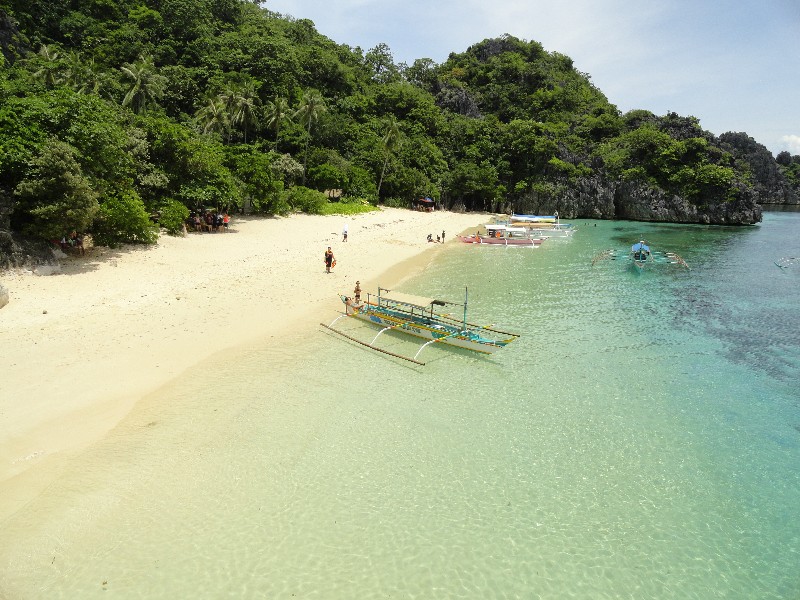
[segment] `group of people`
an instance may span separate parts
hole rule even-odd
[[[200,232],[201,231],[217,232],[218,231],[227,232],[231,220],[230,216],[227,212],[199,211],[192,211],[187,221],[187,228]]]
[[[68,250],[73,249],[83,255],[85,254],[84,239],[84,235],[74,230],[67,236],[63,236],[59,242],[61,249],[66,253]]]
[[[445,239],[445,231],[443,230],[440,237],[438,234],[435,241],[437,243],[444,243]],[[427,237],[427,242],[434,242],[433,236],[429,233]]]

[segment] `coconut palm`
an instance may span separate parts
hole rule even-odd
[[[93,58],[84,61],[82,55],[76,51],[71,51],[67,59],[67,64],[66,81],[74,90],[80,94],[97,94],[101,86],[103,74]]]
[[[43,82],[48,87],[52,87],[59,83],[61,78],[60,74],[61,66],[59,63],[59,52],[52,46],[42,45],[37,53],[38,57],[36,60],[40,66],[37,71],[34,72],[33,77]]]
[[[123,100],[123,106],[129,106],[137,113],[143,112],[152,104],[156,104],[163,94],[167,83],[167,78],[158,74],[152,56],[141,54],[136,62],[132,64],[126,63],[121,69],[125,78],[131,81],[131,87]]]
[[[204,134],[208,134],[214,132],[220,133],[221,135],[228,131],[229,126],[228,113],[224,102],[219,98],[212,98],[208,100],[207,104],[200,108],[196,114],[196,117]]]
[[[327,109],[323,97],[316,91],[312,90],[304,93],[299,108],[294,112],[294,117],[299,119],[301,124],[305,125],[307,134],[306,138],[304,156],[303,168],[304,170],[302,183],[305,184],[308,151],[308,147],[311,135],[311,130],[312,126]]]
[[[257,122],[256,106],[258,98],[254,84],[248,80],[240,87],[236,89],[230,109],[229,115],[231,124],[235,126],[241,124],[244,131],[244,143],[247,144],[247,134],[250,126]]]
[[[380,198],[380,192],[385,173],[391,153],[399,147],[401,143],[401,134],[398,123],[394,117],[390,116],[388,119],[387,129],[385,134],[382,139],[382,145],[385,153],[385,157],[377,189],[378,198]]]
[[[247,82],[242,85],[238,85],[233,83],[229,83],[223,92],[220,93],[218,98],[226,110],[229,122],[231,126],[243,125],[244,131],[244,139],[246,144],[248,128],[256,121],[255,109],[257,98],[255,88],[251,82]],[[229,143],[232,132],[229,129]]]
[[[289,105],[287,99],[280,97],[276,97],[274,101],[268,101],[265,105],[264,115],[266,120],[266,124],[267,128],[275,131],[275,151],[278,151],[279,136],[281,123],[285,120],[289,120],[291,116],[289,113]]]

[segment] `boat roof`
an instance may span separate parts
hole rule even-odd
[[[387,292],[385,290],[380,296],[381,299],[408,305],[422,307],[428,307],[435,303],[439,304],[444,301],[437,300],[433,298],[392,291]]]
[[[648,245],[646,243],[642,242],[636,242],[638,243],[632,245],[631,247],[631,251],[639,251],[637,250],[649,251],[650,249]]]
[[[511,214],[511,220],[527,221],[534,222],[541,222],[554,221],[558,218],[554,215],[537,215],[515,214]]]

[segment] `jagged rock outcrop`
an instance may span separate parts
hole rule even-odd
[[[762,210],[758,204],[756,194],[752,189],[741,186],[737,189],[736,199],[728,202],[717,202],[701,207],[695,205],[678,196],[640,182],[622,182],[617,187],[615,197],[615,218],[642,221],[693,223],[723,225],[735,225],[752,224],[762,221]]]
[[[758,204],[756,194],[752,189],[740,185],[735,201],[715,203],[699,207],[678,196],[640,182],[614,182],[597,174],[551,186],[536,193],[532,192],[521,197],[513,207],[516,213],[551,214],[557,211],[562,218],[620,219],[641,221],[736,225],[754,224],[762,220],[762,211]]]
[[[729,132],[719,136],[720,145],[734,156],[736,160],[745,163],[749,166],[753,179],[753,186],[760,204],[800,204],[800,197],[792,188],[780,171],[773,155],[766,147],[756,141],[745,133]]]
[[[16,59],[22,56],[28,51],[27,46],[27,42],[20,33],[15,22],[2,10],[0,10],[0,51],[8,63],[14,63]]]
[[[23,267],[32,269],[41,265],[50,265],[57,262],[52,251],[46,242],[39,240],[32,240],[16,236],[8,231],[0,231],[0,269],[19,268]]]

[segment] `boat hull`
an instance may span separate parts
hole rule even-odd
[[[499,238],[471,235],[473,236],[459,236],[460,240],[465,243],[482,244],[490,245],[511,246],[538,247],[544,240],[541,238]]]

